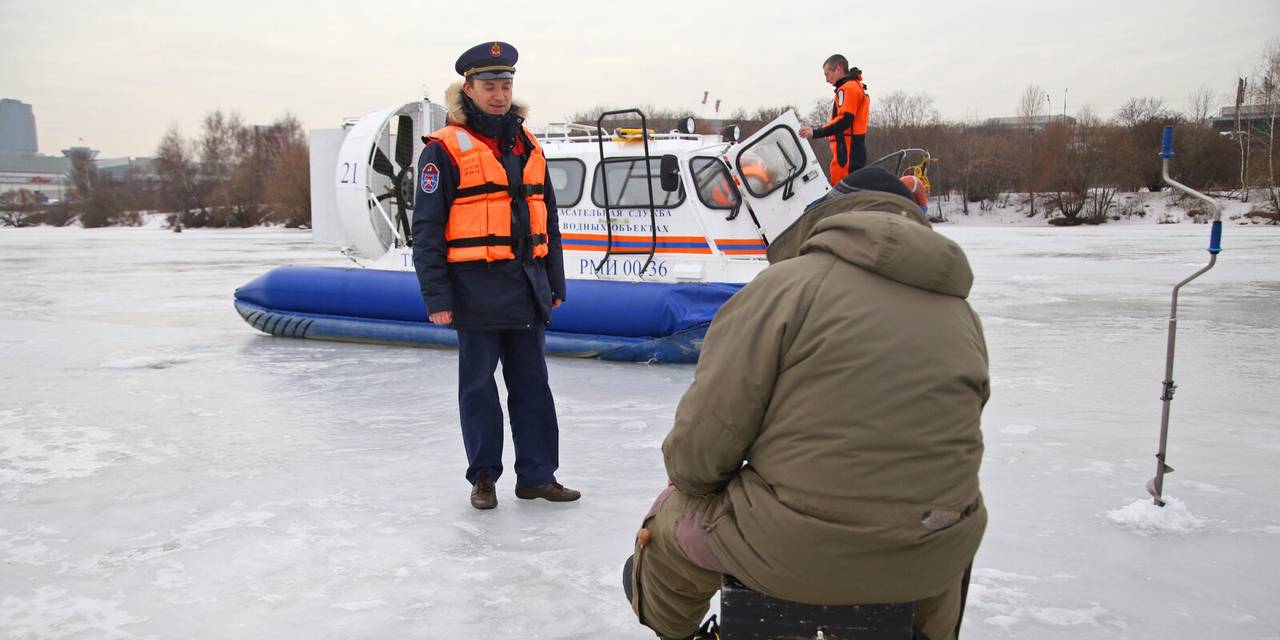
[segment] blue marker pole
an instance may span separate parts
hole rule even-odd
[[[1163,131],[1161,151],[1159,155],[1163,160],[1162,174],[1165,182],[1171,186],[1208,203],[1213,213],[1209,251],[1210,257],[1209,264],[1179,283],[1173,288],[1168,332],[1165,375],[1163,382],[1161,425],[1156,474],[1147,484],[1147,490],[1153,497],[1155,505],[1163,507],[1165,503],[1163,496],[1163,481],[1165,475],[1174,469],[1166,464],[1167,442],[1170,408],[1176,387],[1173,378],[1173,368],[1176,338],[1178,292],[1182,287],[1212,268],[1216,262],[1217,256],[1221,251],[1221,207],[1216,201],[1172,179],[1169,175],[1169,160],[1173,155],[1173,126],[1166,126]]]

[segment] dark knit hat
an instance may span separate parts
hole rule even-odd
[[[861,191],[878,191],[896,194],[914,201],[914,197],[910,190],[893,174],[881,167],[873,166],[857,170],[851,173],[834,186],[833,193],[828,195],[835,197],[841,194],[846,194]]]

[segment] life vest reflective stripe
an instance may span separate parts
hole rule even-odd
[[[541,147],[534,136],[526,129],[524,133],[530,147],[519,185],[510,185],[504,167],[488,145],[477,139],[462,126],[448,125],[429,136],[442,144],[459,170],[459,178],[445,231],[448,262],[486,261],[490,262],[515,259],[521,246],[530,246],[532,257],[545,257],[548,251],[547,212],[544,196],[545,191],[546,161]],[[524,199],[529,207],[529,231],[512,229],[512,201],[517,197]]]

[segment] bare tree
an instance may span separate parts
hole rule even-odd
[[[1126,157],[1122,165],[1128,173],[1134,187],[1144,186],[1153,193],[1165,188],[1162,176],[1161,162],[1156,153],[1159,148],[1163,127],[1180,123],[1180,116],[1168,107],[1164,99],[1156,97],[1137,97],[1128,99],[1115,114],[1115,122],[1128,131],[1129,140],[1126,151]]]
[[[37,193],[28,189],[19,189],[12,191],[0,193],[0,225],[14,227],[24,227],[35,223],[37,215],[37,207],[40,203]]]
[[[1173,115],[1163,98],[1153,97],[1135,97],[1126,101],[1116,113],[1116,119],[1123,127],[1132,128],[1149,121],[1167,119]]]
[[[271,150],[271,167],[266,180],[265,195],[270,204],[272,218],[291,227],[307,226],[310,222],[310,215],[309,148],[300,122],[290,113],[270,125],[275,130],[277,143]]]
[[[237,132],[244,127],[238,112],[226,116],[220,109],[209,113],[204,117],[202,134],[197,143],[202,178],[213,183],[223,182],[229,177],[231,168],[236,162],[236,142]]]
[[[1261,63],[1252,87],[1252,100],[1262,108],[1264,118],[1260,130],[1267,143],[1267,168],[1266,181],[1268,196],[1273,208],[1280,213],[1280,193],[1277,189],[1275,178],[1275,133],[1277,117],[1280,110],[1280,39],[1276,39],[1267,45],[1263,53]]]
[[[815,126],[821,126],[830,121],[833,103],[831,99],[827,98],[820,98],[815,100],[812,106],[808,112],[802,116],[806,123]]]
[[[1023,189],[1026,194],[1029,208],[1028,217],[1033,217],[1037,214],[1036,207],[1037,182],[1038,177],[1035,159],[1036,154],[1034,146],[1036,137],[1035,122],[1047,112],[1047,94],[1039,85],[1031,84],[1025,88],[1019,103],[1018,114],[1024,125],[1025,153],[1022,164],[1023,170]]]
[[[1028,126],[1032,125],[1036,119],[1045,115],[1047,111],[1047,94],[1039,85],[1031,84],[1026,87],[1019,102],[1018,114]]]
[[[193,159],[194,153],[175,125],[165,133],[156,151],[156,172],[160,179],[161,193],[163,206],[175,211],[175,227],[182,224],[183,214],[201,206],[201,200],[197,192],[197,168]]]
[[[1012,167],[1015,160],[1012,151],[1014,139],[1005,132],[994,131],[975,122],[947,126],[954,131],[951,138],[955,143],[942,151],[953,168],[949,173],[961,195],[962,213],[969,215],[969,203],[977,203],[981,211],[993,209],[1000,192],[1015,186],[1009,176],[1017,174]]]
[[[904,91],[895,91],[879,99],[873,107],[874,117],[878,129],[920,128],[940,123],[940,114],[934,106],[934,98],[925,92],[910,94]]]
[[[1187,99],[1188,112],[1187,113],[1189,121],[1195,123],[1205,123],[1213,113],[1214,105],[1218,100],[1214,91],[1207,86],[1202,86],[1190,94]]]
[[[95,152],[82,148],[75,148],[69,154],[72,166],[70,175],[73,187],[72,194],[76,200],[81,224],[86,227],[99,227],[113,224],[122,212],[115,190],[109,179],[97,170],[94,159]]]
[[[1246,101],[1247,91],[1247,78],[1242,77],[1238,79],[1235,103],[1235,121],[1233,131],[1233,136],[1237,143],[1239,154],[1239,172],[1240,188],[1243,202],[1249,202],[1249,162],[1251,154],[1251,138],[1250,131],[1242,127],[1242,110]]]

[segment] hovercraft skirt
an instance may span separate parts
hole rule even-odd
[[[453,329],[428,323],[416,277],[412,272],[338,268],[280,267],[237,289],[235,307],[243,319],[253,327],[272,336],[434,348],[457,348],[457,335]],[[729,284],[672,284],[569,280],[567,302],[553,313],[552,324],[546,334],[546,352],[550,355],[620,361],[674,363],[696,363],[707,328],[716,310],[742,286]]]

